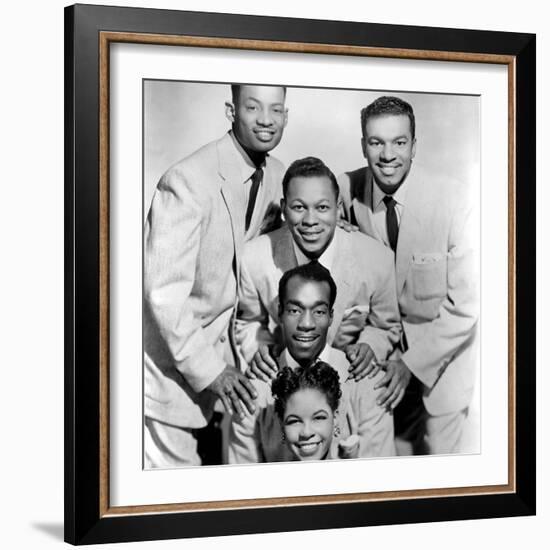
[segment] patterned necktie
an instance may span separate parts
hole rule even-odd
[[[252,217],[259,188],[263,178],[263,169],[259,166],[254,172],[251,177],[252,181],[248,202],[245,219],[245,230],[248,231]]]
[[[392,249],[395,253],[397,247],[398,235],[398,229],[397,214],[395,208],[396,202],[391,195],[386,195],[383,199],[386,206],[386,225],[389,242]]]

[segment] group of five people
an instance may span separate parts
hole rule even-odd
[[[449,178],[424,172],[412,162],[416,151],[415,118],[411,105],[396,97],[382,96],[361,111],[362,149],[369,166],[336,177],[319,158],[309,157],[294,161],[287,169],[268,153],[280,143],[288,118],[285,87],[233,85],[225,110],[232,129],[219,140],[211,142],[169,169],[159,181],[146,222],[144,253],[144,329],[145,399],[144,460],[146,469],[198,465],[202,461],[198,446],[201,432],[221,403],[228,419],[222,461],[263,462],[310,458],[383,457],[406,451],[417,454],[458,452],[474,385],[478,307],[470,200],[462,185]]]

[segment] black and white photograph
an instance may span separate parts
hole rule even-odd
[[[473,520],[476,525],[536,514],[536,36],[511,23],[507,29],[486,18],[484,24],[439,26],[428,9],[413,21],[399,18],[399,10],[377,20],[370,8],[361,14],[229,12],[78,4],[65,8],[65,540],[75,545],[279,533],[308,546],[335,531],[330,546],[365,545],[348,539],[345,532],[368,526],[371,545],[410,545],[413,540],[424,546],[465,545],[443,522]],[[435,545],[421,523],[444,533]]]
[[[342,89],[242,82],[207,82],[143,79],[143,469],[148,470],[220,465],[468,454],[480,453],[480,374],[483,369],[479,349],[480,284],[480,97],[473,94],[420,93],[403,90]]]

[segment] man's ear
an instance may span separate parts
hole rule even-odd
[[[333,319],[333,315],[334,311],[332,307],[329,311],[329,327],[332,323]]]
[[[414,138],[412,146],[411,157],[412,160],[415,156],[416,152],[416,146],[417,142],[416,138]]]
[[[284,113],[284,120],[283,127],[285,127],[285,129],[288,122],[288,108],[285,108]]]
[[[361,146],[364,158],[367,158],[366,151],[366,146],[367,144],[366,139],[367,138],[363,137],[361,139]]]
[[[233,124],[235,121],[235,107],[233,103],[226,100],[225,105],[225,114],[227,119]]]

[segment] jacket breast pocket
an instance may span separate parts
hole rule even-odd
[[[447,291],[447,259],[445,254],[439,253],[424,253],[413,255],[411,271],[414,297],[418,300],[427,300],[446,297]]]

